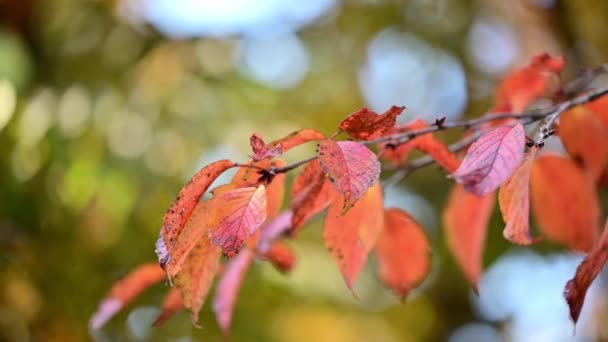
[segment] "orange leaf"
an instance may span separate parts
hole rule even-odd
[[[214,197],[214,204],[210,216],[208,225],[209,231],[209,237],[214,244],[222,248],[224,254],[228,257],[234,256],[241,248],[248,237],[266,220],[267,210],[267,204],[265,187],[261,184],[258,188],[250,187],[236,189]]]
[[[456,157],[447,147],[443,142],[439,140],[431,133],[427,133],[416,137],[395,147],[390,142],[382,147],[382,156],[396,166],[402,164],[407,158],[411,150],[417,149],[428,154],[442,167],[450,173],[455,171],[458,167],[460,163]],[[392,131],[395,133],[404,133],[410,131],[418,130],[430,127],[423,119],[418,119],[408,124],[400,127]]]
[[[408,292],[422,281],[430,269],[430,262],[429,243],[423,229],[411,216],[401,209],[392,208],[385,211],[384,216],[385,227],[380,234],[375,248],[377,256],[379,277],[387,287],[391,288],[396,295],[403,300],[407,296]]]
[[[291,233],[293,238],[299,229],[312,217],[326,208],[331,200],[330,195],[334,193],[329,191],[331,187],[317,160],[312,160],[296,177],[293,183],[291,193],[291,206],[293,210]]]
[[[265,253],[262,257],[270,262],[271,262],[276,269],[283,273],[287,273],[291,271],[295,265],[296,259],[294,252],[285,244],[279,241],[275,241]]]
[[[402,113],[405,107],[392,106],[391,108],[381,115],[367,109],[368,108],[363,108],[351,114],[343,120],[339,125],[339,129],[347,133],[353,138],[360,140],[372,140],[384,135],[390,131],[395,125],[396,121],[396,117]]]
[[[245,164],[254,166],[256,167],[239,167],[236,173],[231,180],[231,184],[234,184],[236,188],[245,187],[254,187],[259,185],[263,183],[262,175],[258,168],[269,169],[272,165],[272,161],[269,159],[262,159],[264,160],[256,161],[250,160]]]
[[[170,206],[163,219],[163,224],[160,232],[160,236],[157,242],[155,251],[158,256],[161,267],[168,263],[172,257],[171,255],[174,243],[185,225],[196,205],[211,183],[225,171],[234,166],[233,162],[229,160],[220,160],[206,166],[196,173],[180,191],[175,199]]]
[[[161,312],[157,318],[152,325],[158,327],[162,325],[169,318],[175,313],[185,308],[181,298],[181,295],[179,291],[175,286],[169,292],[165,298],[162,305]]]
[[[552,57],[547,54],[542,54],[534,57],[529,65],[513,72],[500,82],[495,94],[495,105],[492,112],[513,112],[517,113],[522,112],[534,101],[552,91],[552,82],[556,79],[558,74],[563,70],[565,62],[563,57]]]
[[[608,160],[608,129],[604,126],[599,117],[585,106],[578,106],[560,116],[559,134],[565,148],[572,157],[581,161],[585,168],[589,170],[594,180],[598,181],[604,169]]]
[[[210,240],[202,237],[191,251],[182,266],[182,270],[175,276],[174,285],[179,289],[184,306],[191,310],[193,325],[198,326],[198,314],[209,292],[213,280],[218,270],[220,253],[221,249],[212,244]],[[200,228],[206,230],[204,226]]]
[[[108,294],[101,302],[98,308],[91,318],[90,323],[90,327],[94,330],[99,329],[123,307],[139,295],[146,289],[165,278],[165,273],[156,262],[141,265],[134,269],[126,276],[115,283]]]
[[[380,170],[380,165],[374,153],[362,144],[354,141],[341,141],[337,142],[328,139],[322,141],[318,148],[319,162],[322,169],[327,175],[328,179],[340,193],[344,195],[344,208],[347,209],[353,206],[360,197],[365,193],[367,189],[375,184],[379,178]]]
[[[165,266],[165,271],[170,280],[172,278],[181,270],[182,265],[193,249],[201,239],[207,239],[207,234],[208,232],[206,227],[211,210],[213,206],[212,200],[201,202],[198,203],[186,224],[182,232],[177,239],[172,250],[172,258]]]
[[[258,161],[269,158],[277,157],[282,155],[283,151],[281,144],[278,144],[274,146],[267,145],[260,136],[255,132],[250,138],[250,145],[254,154],[251,158],[255,161]]]
[[[578,319],[583,306],[587,290],[604,266],[608,258],[608,219],[600,240],[590,252],[582,263],[577,268],[574,278],[567,282],[564,293],[565,298],[569,306],[571,319],[576,323]]]
[[[603,96],[591,102],[585,106],[592,111],[600,120],[607,131],[608,131],[608,96]]]
[[[285,183],[286,173],[279,173],[273,177],[271,183],[266,185],[267,209],[267,219],[274,218],[279,212],[283,203],[284,196],[285,190]],[[285,166],[285,161],[278,159],[273,161],[271,165],[278,168]]]
[[[590,177],[570,159],[554,155],[543,155],[534,162],[531,175],[531,190],[532,208],[540,231],[553,241],[567,245],[570,249],[582,251],[589,251],[599,236],[599,230],[600,210],[597,192]]]
[[[330,206],[326,217],[324,229],[324,238],[326,246],[331,254],[335,259],[349,289],[353,290],[354,281],[364,266],[369,252],[374,247],[377,238],[384,225],[383,204],[382,192],[379,183],[368,190],[354,207],[343,215],[341,201],[334,201]]]
[[[272,147],[280,144],[284,153],[291,149],[298,146],[311,141],[325,139],[325,136],[320,132],[316,130],[312,129],[301,129],[303,130],[296,131],[283,138],[274,141],[267,145]]]
[[[494,192],[481,197],[466,191],[462,185],[456,184],[449,197],[447,205],[442,217],[448,246],[466,277],[475,290],[482,272],[482,256],[484,248],[488,223],[494,207]]]
[[[499,206],[506,225],[503,231],[504,237],[514,243],[524,245],[530,245],[534,240],[531,236],[529,230],[530,187],[530,176],[533,162],[537,149],[533,147],[526,161],[524,161],[507,181],[501,185],[499,192]]]
[[[247,249],[243,249],[236,257],[229,261],[217,285],[213,305],[213,311],[215,312],[216,318],[225,336],[227,336],[229,331],[234,306],[243,281],[253,259],[253,255],[251,251]]]

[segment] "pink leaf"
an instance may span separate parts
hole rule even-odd
[[[450,176],[464,186],[467,191],[483,196],[497,189],[504,181],[508,179],[515,170],[522,163],[525,143],[525,132],[523,127],[519,122],[513,126],[503,126],[495,129],[481,136],[476,142],[472,144],[459,168]]]
[[[322,141],[319,146],[318,151],[320,165],[330,181],[337,190],[344,195],[344,209],[351,208],[362,195],[372,186],[377,182],[380,172],[380,164],[375,154],[361,143],[350,141],[343,141],[337,142],[328,139]]]
[[[247,271],[253,259],[253,254],[249,249],[244,249],[233,259],[228,263],[223,274],[218,282],[213,304],[213,311],[215,312],[216,318],[224,334],[227,336],[229,331],[233,311],[237,296]]]
[[[282,145],[280,143],[273,146],[267,145],[263,140],[258,134],[254,133],[250,138],[250,144],[254,155],[250,157],[255,161],[259,161],[267,158],[278,157],[282,155],[283,151]]]
[[[266,253],[270,249],[272,242],[287,231],[288,231],[291,225],[292,216],[292,212],[290,209],[279,214],[274,218],[268,222],[263,225],[260,229],[260,234],[258,242],[257,248],[260,253]]]
[[[248,237],[266,220],[267,212],[267,204],[265,187],[262,185],[256,188],[252,187],[241,188],[219,194],[214,200],[214,205],[208,222],[209,236],[212,242],[221,248],[227,257],[232,257],[239,251]]]

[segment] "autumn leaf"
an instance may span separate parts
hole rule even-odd
[[[345,132],[354,139],[363,140],[372,140],[381,137],[390,131],[395,125],[396,121],[396,117],[402,113],[405,107],[392,106],[391,108],[384,113],[380,115],[365,108],[363,108],[351,114],[339,123],[339,129]]]
[[[520,164],[523,158],[525,143],[525,132],[523,126],[519,123],[512,126],[502,126],[486,133],[470,146],[464,159],[459,168],[450,176],[464,186],[466,190],[480,196],[485,195],[497,189],[504,181],[508,179],[515,170]]]
[[[528,157],[507,181],[501,185],[499,192],[499,206],[506,225],[503,231],[503,236],[507,239],[514,243],[522,245],[530,245],[534,240],[531,236],[529,230],[530,187],[530,176],[534,159],[537,149],[533,147]]]
[[[585,106],[578,106],[564,113],[560,116],[559,135],[568,153],[576,160],[580,160],[585,167],[591,172],[593,179],[597,182],[606,167],[608,159],[608,128],[605,127],[599,117]]]
[[[229,261],[217,285],[213,305],[213,310],[219,325],[225,335],[228,335],[235,303],[244,278],[250,266],[253,259],[253,253],[247,249],[243,249],[236,257]]]
[[[500,82],[495,94],[495,105],[492,112],[511,112],[518,113],[522,112],[535,100],[547,94],[551,94],[556,90],[554,85],[558,84],[559,79],[557,76],[563,70],[565,63],[563,57],[552,57],[545,53],[535,56],[529,65],[513,72]]]
[[[531,192],[532,208],[540,231],[552,241],[564,244],[571,249],[581,251],[589,251],[599,236],[600,210],[598,195],[591,179],[575,162],[570,159],[555,155],[546,154],[537,158],[532,167],[531,180]]]
[[[385,210],[384,217],[385,226],[380,234],[375,248],[377,257],[379,277],[386,286],[392,289],[395,294],[401,299],[405,299],[409,291],[420,283],[429,271],[430,263],[429,242],[421,226],[408,214],[400,209],[393,208]]]
[[[100,329],[103,325],[126,305],[130,302],[145,290],[151,286],[159,282],[165,278],[165,273],[156,262],[141,265],[134,269],[126,276],[115,283],[106,297],[101,302],[98,308],[91,318],[90,323],[90,327],[94,330]]]
[[[402,165],[407,158],[410,152],[414,149],[424,152],[431,156],[439,165],[449,172],[454,172],[458,167],[460,163],[456,157],[443,142],[438,139],[431,133],[427,133],[413,138],[396,146],[394,142],[385,143],[382,147],[382,157],[389,161],[396,166]],[[418,119],[408,124],[394,129],[394,133],[404,133],[411,131],[419,130],[430,127],[423,119]]]
[[[292,133],[283,138],[274,141],[267,145],[270,147],[273,147],[281,144],[283,152],[286,152],[291,149],[298,146],[311,141],[320,140],[325,139],[325,136],[320,132],[314,129],[303,129]]]
[[[597,118],[601,121],[606,131],[608,131],[608,96],[603,96],[587,104],[586,107],[594,113]]]
[[[204,193],[214,180],[218,177],[225,171],[234,166],[233,162],[229,160],[220,160],[206,166],[196,173],[180,191],[164,216],[159,238],[157,242],[155,251],[158,256],[161,267],[164,267],[171,259],[173,246],[195,207]]]
[[[380,165],[374,153],[362,144],[354,141],[341,141],[337,142],[328,139],[321,142],[318,149],[319,161],[321,169],[326,173],[329,180],[333,185],[344,197],[344,209],[351,208],[366,191],[378,181],[380,172]]]
[[[369,252],[375,246],[376,240],[384,225],[383,202],[382,192],[379,183],[370,188],[353,208],[342,215],[343,208],[339,200],[334,201],[329,207],[324,226],[324,238],[326,246],[338,265],[348,287],[352,292],[354,282],[365,264]]]
[[[213,202],[214,204],[208,221],[209,237],[215,245],[221,247],[224,254],[228,257],[234,256],[241,248],[246,240],[266,219],[266,212],[267,208],[265,187],[262,185],[257,188],[253,187],[241,188],[230,191],[215,197]]]
[[[200,309],[204,303],[218,269],[221,249],[212,244],[210,240],[206,238],[201,238],[192,250],[182,266],[182,270],[174,277],[174,285],[179,289],[184,306],[191,310],[192,324],[198,327],[198,316]]]
[[[152,326],[158,327],[162,325],[169,318],[175,313],[185,308],[181,296],[180,292],[177,287],[173,287],[169,292],[165,298],[161,308],[161,312],[154,322],[153,322]]]
[[[278,157],[282,155],[283,149],[281,144],[277,144],[273,146],[266,145],[262,138],[257,134],[255,133],[250,136],[250,145],[254,153],[251,157],[254,161],[258,161],[269,158]]]
[[[206,227],[213,204],[212,200],[201,202],[199,202],[192,213],[182,232],[177,238],[177,240],[172,250],[172,258],[165,266],[165,271],[170,280],[181,270],[182,265],[189,255],[192,250],[198,243],[202,239],[207,239],[208,232]]]
[[[263,254],[267,252],[271,247],[272,243],[289,229],[293,214],[291,210],[287,210],[279,214],[272,219],[268,221],[259,229],[260,233],[257,245],[257,251]]]
[[[278,270],[283,273],[287,273],[291,271],[295,264],[296,258],[294,253],[287,245],[280,241],[276,241],[271,244],[270,248],[267,249],[263,255],[263,258],[271,263]]]
[[[291,224],[291,234],[293,238],[301,227],[312,217],[326,208],[330,202],[332,192],[329,191],[331,186],[321,168],[318,160],[313,160],[307,164],[305,168],[296,176],[292,185],[291,196],[291,206],[293,213]]]
[[[564,296],[569,306],[571,318],[575,324],[578,320],[585,299],[586,293],[594,280],[603,268],[608,258],[608,221],[607,219],[601,238],[584,260],[577,268],[574,278],[568,281],[565,287]]]
[[[489,220],[494,207],[494,192],[481,197],[466,191],[463,186],[456,184],[452,190],[442,217],[448,247],[455,258],[459,266],[475,290],[477,289],[477,284],[482,273],[482,258]]]

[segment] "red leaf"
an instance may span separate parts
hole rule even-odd
[[[209,237],[214,244],[222,248],[224,254],[228,257],[234,256],[241,248],[248,237],[266,220],[267,206],[265,187],[262,185],[257,188],[253,187],[241,188],[230,191],[214,197],[214,204],[210,216],[208,225],[209,229]]]
[[[321,142],[318,149],[319,161],[321,168],[326,173],[328,178],[337,190],[344,195],[344,208],[347,209],[353,206],[360,197],[365,193],[367,189],[375,184],[379,178],[380,170],[380,165],[374,153],[362,144],[354,141],[343,141],[337,142],[328,139]]]
[[[530,103],[544,95],[555,90],[551,81],[558,81],[557,76],[563,69],[565,63],[563,57],[552,57],[547,54],[541,54],[534,57],[530,65],[515,71],[506,77],[498,86],[495,96],[496,101],[493,112],[513,112],[518,113],[524,111]]]
[[[482,256],[484,248],[488,224],[494,205],[494,194],[491,193],[483,197],[467,192],[461,185],[456,185],[449,196],[448,203],[442,217],[448,246],[466,277],[475,290],[482,272]]]
[[[587,104],[586,107],[592,111],[600,120],[607,131],[608,131],[608,96],[603,96]]]
[[[278,241],[274,241],[268,250],[264,253],[263,257],[274,265],[276,269],[283,273],[289,273],[293,268],[296,260],[295,255],[291,249],[286,245],[282,242]]]
[[[199,201],[201,197],[214,180],[227,170],[235,165],[231,160],[220,160],[206,166],[196,173],[180,191],[175,199],[170,206],[163,219],[163,224],[160,232],[160,236],[157,242],[155,251],[158,256],[161,267],[168,263],[172,257],[172,251],[174,243],[185,225],[196,205]]]
[[[244,249],[233,259],[228,263],[217,285],[213,305],[213,310],[219,325],[225,335],[228,335],[234,307],[238,294],[247,271],[253,259],[253,255],[250,250]]]
[[[263,254],[267,252],[271,247],[272,242],[278,238],[287,231],[290,227],[290,223],[293,215],[291,210],[283,212],[279,214],[271,220],[267,222],[259,229],[260,233],[259,239],[257,244],[257,248],[258,252]]]
[[[531,152],[526,160],[519,167],[507,181],[501,185],[499,192],[499,206],[506,225],[503,231],[504,237],[514,243],[524,245],[529,245],[535,241],[531,236],[529,230],[530,187],[530,176],[533,162],[537,149],[532,147]]]
[[[588,252],[597,240],[599,236],[600,216],[600,207],[597,192],[591,178],[570,159],[554,155],[544,155],[537,158],[532,167],[531,180],[531,192],[532,208],[540,231],[552,241],[567,245],[570,249]]]
[[[342,121],[339,126],[339,129],[347,133],[353,138],[360,140],[372,140],[384,135],[394,127],[396,122],[396,117],[402,113],[405,107],[392,106],[391,108],[381,115],[367,109],[368,108],[363,108],[351,114]]]
[[[522,162],[525,144],[525,132],[523,127],[519,122],[513,126],[502,126],[482,135],[476,142],[471,145],[460,167],[451,175],[456,181],[464,186],[466,190],[482,196],[496,190],[504,181],[508,179],[515,170]]]
[[[169,318],[175,313],[185,308],[181,298],[181,295],[179,291],[176,287],[173,287],[166,296],[161,309],[161,313],[153,323],[152,326],[158,327],[162,325]]]
[[[177,238],[172,250],[172,258],[165,266],[165,271],[170,280],[181,270],[182,265],[188,257],[193,248],[198,244],[201,239],[207,239],[208,231],[206,227],[213,204],[213,200],[209,200],[204,202],[199,202],[192,213],[182,232]]]
[[[319,164],[318,160],[313,160],[297,175],[293,182],[291,194],[291,206],[293,210],[293,215],[291,223],[291,232],[292,238],[303,225],[312,217],[323,210],[329,205],[331,198],[330,194],[335,193],[329,191],[331,187],[324,173]]]
[[[90,323],[90,327],[94,330],[99,329],[123,307],[130,302],[145,290],[166,277],[164,272],[157,263],[148,263],[139,266],[133,270],[126,276],[115,283],[106,297],[101,302],[98,308],[91,318]]]
[[[271,142],[268,146],[275,146],[280,144],[284,153],[291,149],[298,146],[311,141],[325,139],[325,136],[320,132],[316,130],[312,129],[302,129],[302,130],[294,132],[283,138]]]
[[[442,141],[438,140],[432,133],[427,133],[414,138],[393,148],[394,143],[383,144],[382,156],[391,162],[395,166],[401,165],[407,158],[411,150],[417,149],[428,154],[442,167],[449,172],[454,172],[458,167],[460,163],[457,158]],[[430,127],[423,119],[418,119],[406,125],[398,128],[393,133],[403,133],[411,131],[418,130]]]
[[[343,215],[341,201],[334,201],[330,206],[326,217],[324,229],[324,240],[329,251],[335,259],[349,289],[353,290],[354,281],[364,266],[369,252],[374,246],[379,233],[383,229],[384,223],[382,191],[378,183],[368,190],[354,207]]]
[[[577,268],[574,278],[568,281],[565,287],[564,296],[569,306],[571,319],[576,323],[579,317],[585,298],[587,290],[600,272],[608,259],[608,220],[607,221],[603,233],[599,241],[590,252],[585,259]]]
[[[184,306],[191,310],[191,316],[193,325],[198,326],[198,316],[200,309],[204,303],[210,289],[213,280],[218,270],[220,253],[221,249],[212,244],[210,240],[202,237],[191,251],[182,266],[182,270],[175,276],[174,285],[179,289]],[[200,228],[206,230],[204,226]]]
[[[407,213],[400,209],[391,208],[386,210],[384,217],[385,226],[378,238],[376,249],[379,276],[383,283],[388,287],[392,289],[395,294],[403,300],[407,296],[408,292],[422,281],[430,269],[430,262],[429,243],[421,226]]]
[[[593,179],[597,182],[606,166],[608,159],[608,132],[608,128],[605,127],[599,117],[585,106],[579,106],[560,115],[559,134],[565,148],[572,157],[581,161],[585,168],[591,172]]]
[[[250,145],[254,154],[251,158],[255,161],[259,161],[263,159],[278,157],[282,155],[283,149],[281,144],[277,144],[273,146],[266,145],[263,140],[258,134],[254,133],[250,138]]]

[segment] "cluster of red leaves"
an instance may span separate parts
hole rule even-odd
[[[558,132],[570,156],[540,154],[535,146],[526,154],[526,135],[523,125],[515,120],[497,120],[483,127],[483,134],[469,148],[462,161],[431,133],[414,135],[407,141],[407,134],[433,127],[420,119],[398,126],[395,121],[405,107],[394,107],[379,115],[365,108],[351,114],[339,124],[339,130],[354,140],[336,140],[311,129],[302,130],[267,144],[257,133],[251,136],[252,157],[246,166],[223,159],[204,167],[183,187],[165,215],[156,248],[161,267],[146,264],[116,283],[91,320],[92,328],[98,328],[143,290],[167,276],[173,286],[162,306],[162,312],[154,324],[161,324],[173,313],[183,308],[190,309],[194,324],[216,277],[219,277],[212,308],[222,329],[227,335],[235,302],[246,273],[255,259],[270,262],[283,272],[291,271],[296,257],[283,239],[296,236],[298,231],[317,214],[326,211],[323,236],[328,250],[351,291],[371,252],[376,252],[378,278],[401,299],[423,280],[430,268],[429,244],[423,227],[401,208],[385,209],[379,181],[381,166],[378,156],[394,166],[405,165],[411,150],[417,149],[431,156],[456,182],[443,215],[447,244],[474,289],[482,274],[482,258],[489,219],[494,208],[496,189],[501,213],[506,224],[502,235],[513,243],[527,245],[537,241],[530,233],[530,204],[542,235],[574,250],[592,252],[568,285],[566,294],[574,321],[578,317],[586,290],[607,259],[608,238],[604,236],[598,243],[600,212],[596,186],[607,172],[608,144],[604,134],[608,133],[608,101],[600,99],[583,107],[565,113]],[[552,83],[563,69],[563,59],[541,54],[528,66],[511,74],[497,87],[495,111],[522,112],[530,103],[541,97],[558,98],[562,91]],[[285,164],[279,157],[292,148],[311,141],[318,141],[317,155],[295,176],[290,194],[289,208],[281,213],[285,188]],[[234,167],[239,168],[232,181],[211,190],[212,198],[199,201],[210,185],[225,171]],[[582,138],[576,133],[582,130],[589,134]],[[369,149],[368,145],[376,145],[378,154]],[[439,120],[433,125],[440,126],[444,122]]]

